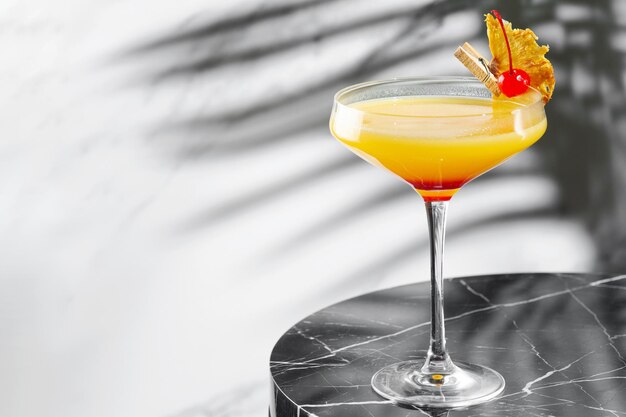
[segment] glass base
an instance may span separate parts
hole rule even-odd
[[[386,367],[377,372],[372,378],[371,383],[374,390],[380,395],[399,404],[428,408],[445,408],[464,407],[486,402],[494,398],[503,391],[505,384],[503,377],[492,369],[478,365],[461,362],[455,362],[455,368],[453,372],[445,374],[428,374],[422,373],[423,360],[416,360],[397,363]]]

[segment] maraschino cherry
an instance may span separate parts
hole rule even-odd
[[[492,10],[491,12],[497,19],[502,29],[507,48],[509,59],[509,70],[502,72],[498,78],[498,86],[502,93],[508,97],[513,97],[522,94],[528,90],[530,83],[530,76],[524,70],[513,68],[511,49],[501,15],[497,10]]]

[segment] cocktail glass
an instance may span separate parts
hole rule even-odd
[[[491,92],[476,79],[461,77],[421,77],[369,82],[348,87],[336,93],[330,123],[332,134],[351,150],[370,163],[387,169],[406,181],[421,195],[425,203],[429,226],[431,266],[431,333],[429,349],[426,358],[392,364],[378,371],[372,378],[372,386],[377,393],[397,403],[430,408],[464,407],[489,401],[502,392],[506,383],[500,374],[485,366],[458,361],[452,361],[446,349],[443,301],[443,262],[445,226],[448,201],[463,185],[536,142],[544,134],[547,124],[541,93],[533,89],[515,98],[492,98]]]

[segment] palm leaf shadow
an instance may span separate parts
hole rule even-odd
[[[209,153],[226,152],[231,148],[229,135],[233,135],[237,145],[233,151],[239,152],[248,145],[251,140],[258,146],[287,139],[288,134],[306,127],[320,126],[327,120],[329,99],[336,90],[348,83],[367,78],[390,66],[397,65],[441,49],[446,43],[431,44],[427,47],[418,45],[399,52],[390,52],[399,40],[419,31],[419,21],[439,21],[443,16],[442,6],[434,7],[440,3],[434,3],[417,10],[412,16],[412,20],[404,24],[395,36],[375,47],[355,65],[323,80],[305,85],[291,93],[269,96],[259,103],[236,110],[208,116],[196,117],[175,123],[169,123],[155,127],[154,132],[182,131],[186,132],[195,131],[203,140],[192,145],[178,144],[183,149],[179,155],[192,155],[195,159]],[[259,130],[256,125],[259,119],[285,118],[285,112],[290,115],[294,115],[295,119],[286,123],[268,124],[265,130]],[[213,141],[207,141],[207,137],[221,138],[219,149]],[[459,2],[453,7],[446,3],[446,9],[459,10],[463,2]],[[194,73],[193,69],[186,72],[180,72],[177,76]],[[294,108],[306,108],[306,111],[290,111]],[[344,29],[350,30],[353,25],[347,24]],[[199,73],[206,74],[200,68]],[[392,20],[395,15],[387,18]],[[258,60],[266,57],[261,55]],[[234,126],[234,132],[229,132]]]
[[[231,51],[227,47],[225,51],[215,50],[207,51],[206,56],[192,62],[183,62],[181,65],[155,69],[151,82],[170,77],[185,76],[191,73],[206,73],[215,68],[252,60],[258,61],[303,45],[315,43],[325,38],[331,38],[344,33],[348,33],[396,20],[412,19],[413,23],[410,27],[412,31],[424,31],[424,26],[414,23],[427,22],[431,25],[441,21],[444,15],[460,10],[471,2],[465,0],[454,2],[431,2],[425,5],[419,4],[406,8],[389,10],[383,13],[361,17],[357,15],[347,23],[342,21],[328,27],[315,28],[311,33],[303,32],[290,33],[288,39],[275,39],[276,35],[271,31],[267,33],[266,45],[245,45],[241,51]],[[311,8],[318,8],[332,2],[338,3],[340,0],[324,0],[316,2],[308,2],[295,5],[283,5],[229,18],[168,36],[133,47],[120,54],[120,58],[139,56],[156,52],[168,47],[179,47],[187,51],[189,43],[211,42],[216,40],[219,45],[227,33],[240,31],[251,25],[273,23],[272,20],[280,20],[274,23],[278,26],[293,14],[305,12]]]
[[[303,182],[310,181],[312,177],[317,181],[357,165],[360,162],[354,158],[342,158],[335,161],[326,161],[320,165],[294,176],[289,177],[281,181],[251,193],[246,194],[240,198],[222,205],[210,211],[200,213],[183,223],[176,231],[186,233],[208,227],[216,223],[236,216],[249,209],[250,206],[263,204],[268,201],[286,194],[300,188]]]
[[[187,133],[188,137],[198,139],[177,144],[176,156],[188,159],[251,152],[288,140],[293,133],[322,128],[328,117],[329,96],[340,87],[373,76],[382,70],[416,60],[420,60],[445,47],[453,48],[458,42],[469,39],[433,39],[427,46],[418,42],[398,48],[402,40],[415,36],[425,22],[440,22],[451,13],[473,10],[480,14],[496,5],[522,25],[533,26],[539,23],[555,23],[566,30],[588,30],[596,39],[604,41],[595,56],[597,63],[590,67],[612,80],[618,80],[623,70],[622,54],[616,54],[610,40],[617,25],[615,15],[605,14],[606,21],[599,22],[594,15],[574,21],[560,20],[559,2],[547,0],[526,8],[528,2],[521,0],[511,1],[504,4],[493,1],[438,1],[404,10],[392,9],[378,15],[347,19],[342,24],[300,32],[296,30],[289,38],[276,38],[229,50],[228,35],[251,26],[265,24],[279,25],[299,15],[327,6],[341,0],[322,0],[270,6],[255,12],[248,11],[197,27],[168,35],[130,49],[125,56],[134,57],[158,53],[166,49],[186,49],[192,44],[219,44],[218,50],[202,52],[199,58],[178,60],[182,64],[157,68],[147,80],[167,83],[170,79],[189,76],[215,77],[216,70],[252,62],[260,62],[289,50],[380,24],[396,24],[399,28],[394,36],[377,44],[356,64],[322,80],[310,82],[289,93],[274,95],[245,107],[181,120],[177,123],[157,126],[155,130]],[[558,144],[541,144],[545,149],[543,170],[553,177],[563,191],[562,209],[565,214],[582,216],[593,229],[599,229],[605,243],[601,247],[605,257],[614,252],[613,244],[624,246],[626,239],[626,227],[610,228],[613,220],[625,217],[619,212],[624,202],[619,199],[611,200],[608,208],[597,201],[598,190],[605,190],[607,196],[624,181],[614,181],[614,168],[606,164],[614,145],[624,153],[623,134],[585,120],[590,107],[599,105],[606,108],[612,120],[624,120],[625,116],[623,87],[616,88],[618,100],[600,87],[580,102],[570,80],[559,85],[550,109],[550,119],[559,123],[559,129],[550,133],[562,143],[573,138],[578,151],[575,161],[583,166],[574,176],[571,168],[565,170],[557,157],[563,153]],[[181,226],[180,231],[200,230],[226,218],[253,210],[256,203],[268,201],[294,189],[296,182],[287,180],[258,191],[254,196],[242,198],[201,213]],[[323,234],[345,219],[346,213],[339,213],[301,231],[285,241],[285,247]],[[550,52],[556,67],[569,71],[583,51],[579,46],[566,44]],[[365,207],[351,211],[361,215],[399,197],[392,189],[359,203]],[[321,166],[318,172],[322,177],[350,168],[355,159],[346,159]],[[586,161],[581,132],[602,137],[602,141],[593,145],[594,157]],[[311,185],[318,175],[299,176],[301,186]],[[591,7],[609,9],[613,3],[609,0],[598,0]],[[589,2],[571,1],[560,4],[585,5]],[[606,219],[599,222],[597,212],[606,214]],[[626,266],[626,259],[618,260],[618,265]],[[603,183],[597,178],[609,178]]]
[[[311,8],[316,8],[340,0],[311,0],[298,3],[274,4],[265,4],[263,8],[250,11],[240,10],[233,16],[223,17],[219,20],[197,27],[161,37],[157,39],[132,47],[125,51],[124,55],[131,55],[147,53],[157,51],[167,47],[185,45],[193,42],[202,41],[214,36],[218,36],[226,32],[241,29],[259,22],[280,18],[284,18],[298,12],[304,12]]]
[[[238,124],[244,125],[255,117],[270,117],[272,112],[282,112],[285,107],[302,107],[301,102],[327,103],[332,94],[340,88],[355,79],[360,80],[391,65],[395,65],[411,60],[416,56],[416,52],[410,51],[379,63],[358,66],[354,69],[349,69],[334,78],[313,84],[298,92],[271,99],[247,109],[222,115],[184,120],[178,123],[155,127],[155,132],[200,130],[205,136],[203,141],[185,149],[184,145],[180,145],[184,150],[181,154],[193,155],[197,158],[210,153],[216,152],[215,143],[206,142],[206,136],[218,137],[218,133],[223,132],[225,127]],[[302,130],[303,126],[318,126],[327,121],[329,109],[318,105],[313,108],[309,107],[306,114],[296,115],[296,119],[307,119],[298,124],[293,120],[288,124],[289,130],[281,126],[273,126],[267,131],[257,131],[241,135],[238,139],[238,143],[234,146],[228,144],[228,137],[220,136],[222,140],[220,153],[226,153],[230,151],[240,152],[242,148],[250,146],[246,141],[254,140],[256,147],[289,139],[286,134]],[[441,45],[434,45],[419,52],[426,53],[440,49]],[[363,62],[372,62],[379,53],[375,52],[363,59]],[[386,46],[382,46],[380,50],[384,50]]]

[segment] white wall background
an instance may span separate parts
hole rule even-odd
[[[373,15],[415,6],[415,1],[395,0],[391,2],[341,1],[309,9],[285,23],[252,24],[202,49],[196,42],[151,54],[120,57],[121,52],[158,37],[226,17],[271,7],[259,0],[205,1],[3,0],[0,4],[0,390],[0,415],[9,417],[54,416],[257,416],[266,413],[268,360],[274,341],[294,322],[328,304],[366,291],[427,279],[426,224],[419,198],[392,176],[359,161],[332,139],[323,123],[304,129],[309,111],[317,116],[330,110],[331,94],[216,129],[165,129],[178,122],[235,110],[294,91],[344,70],[367,54],[373,45],[392,38],[406,22],[400,18],[281,51],[263,59],[222,65],[208,73],[191,74],[160,82],[147,82],[149,71],[216,51],[243,48],[249,43],[286,39],[294,32],[339,25],[352,14]],[[538,150],[530,151],[511,160],[494,174],[467,186],[451,203],[446,274],[450,276],[523,271],[585,271],[592,268],[595,252],[586,231],[575,220],[551,214],[522,217],[515,215],[556,206],[560,195],[554,181],[540,173]],[[422,74],[463,74],[449,50],[435,48],[417,61],[406,61],[378,70],[376,77]],[[452,14],[420,42],[463,41],[480,30],[480,17],[468,12]],[[280,133],[280,140],[253,147],[256,129],[265,134],[293,117],[295,128]],[[196,158],[183,155],[189,148],[213,141],[214,149]],[[230,139],[243,143],[239,151],[226,151]],[[323,167],[341,166],[327,175]],[[235,397],[235,408],[224,408]]]

